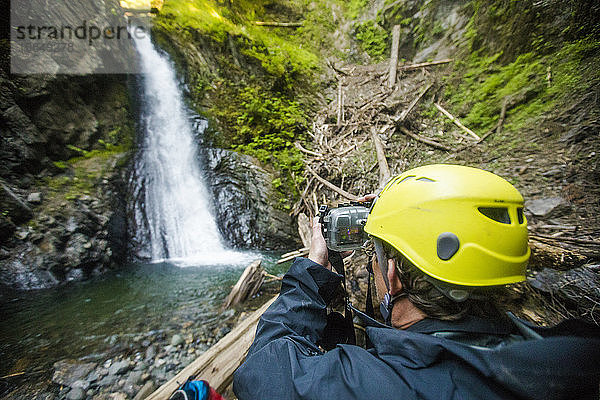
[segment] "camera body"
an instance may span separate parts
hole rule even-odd
[[[322,225],[322,231],[328,248],[335,251],[351,251],[360,248],[368,239],[368,235],[363,231],[370,211],[370,203],[361,203],[353,202],[351,203],[340,204],[337,208],[329,208],[325,204],[319,208],[320,222]]]

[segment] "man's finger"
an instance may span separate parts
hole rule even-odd
[[[370,201],[376,198],[377,196],[377,194],[371,193],[372,194],[368,194],[357,199],[358,202],[365,202]]]

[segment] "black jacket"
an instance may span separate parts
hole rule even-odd
[[[375,348],[368,350],[352,345],[340,345],[325,354],[317,345],[325,326],[327,305],[341,277],[306,258],[297,258],[283,280],[280,296],[262,316],[252,345],[245,362],[234,374],[234,391],[240,400],[287,399],[498,399],[525,398],[548,399],[598,399],[600,368],[600,340],[560,336],[540,339],[514,340],[513,329],[486,324],[483,320],[459,324],[442,323],[442,330],[454,335],[497,336],[503,339],[489,347],[470,344],[445,337],[435,320],[428,319],[414,325],[411,330],[370,327],[366,331]]]

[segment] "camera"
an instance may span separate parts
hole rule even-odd
[[[335,251],[351,251],[360,248],[368,239],[368,235],[363,231],[370,211],[370,203],[361,203],[353,202],[351,203],[341,204],[336,208],[330,208],[323,204],[319,209],[320,222],[322,225],[322,231],[328,248]]]

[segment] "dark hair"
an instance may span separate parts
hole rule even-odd
[[[500,311],[499,306],[508,293],[506,287],[478,288],[472,290],[472,295],[466,300],[462,302],[454,301],[445,295],[431,282],[432,278],[426,277],[424,273],[402,256],[396,256],[396,265],[403,288],[412,304],[425,313],[428,317],[443,320],[459,320],[468,314],[486,318],[505,319],[504,313]]]

